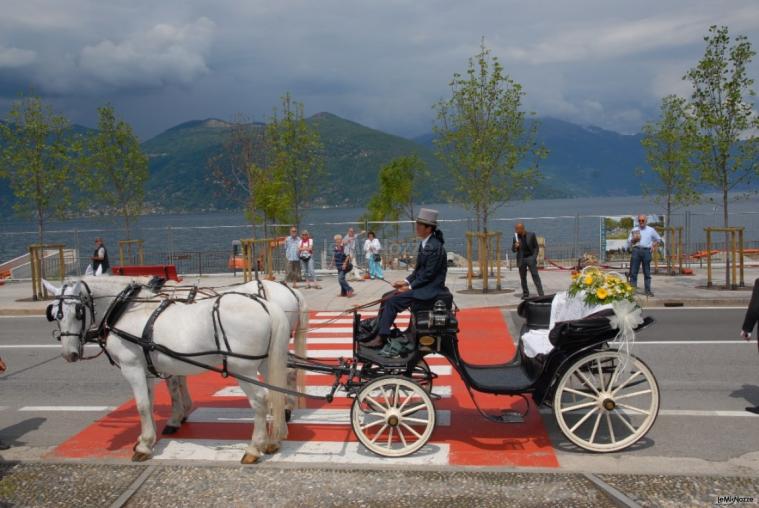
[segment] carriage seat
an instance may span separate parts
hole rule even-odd
[[[443,287],[439,293],[434,298],[429,300],[417,301],[412,304],[410,308],[411,312],[414,314],[421,311],[429,311],[433,310],[434,304],[438,301],[442,301],[445,303],[446,309],[450,311],[453,307],[453,296],[447,287]]]

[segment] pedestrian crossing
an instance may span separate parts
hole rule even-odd
[[[385,458],[374,455],[359,444],[350,424],[351,399],[340,389],[331,404],[323,400],[305,399],[304,407],[296,409],[288,426],[289,436],[278,453],[262,458],[269,462],[364,464],[449,465],[557,467],[557,462],[538,411],[530,411],[526,423],[507,425],[492,424],[479,415],[455,369],[441,355],[431,355],[425,358],[436,375],[432,392],[440,397],[435,400],[437,426],[428,444],[411,456],[402,458]],[[160,435],[154,451],[154,460],[238,462],[250,440],[254,413],[242,391],[235,381],[211,372],[188,378],[195,408],[177,433],[169,437]],[[58,458],[93,458],[102,457],[125,458],[131,456],[131,448],[139,433],[139,423],[134,402],[129,401],[58,447],[52,455]],[[492,363],[509,360],[515,349],[499,309],[466,309],[459,312],[461,331],[459,337],[464,357],[473,363]],[[311,314],[307,343],[308,356],[325,362],[352,357],[352,320],[337,312],[317,312]],[[335,376],[305,372],[306,394],[321,396],[330,393]],[[155,409],[158,432],[162,429],[170,413],[170,400],[162,382],[155,392]],[[485,396],[477,401],[484,407],[508,408],[521,402],[518,398]],[[408,312],[399,314],[396,324],[403,329],[409,324]]]

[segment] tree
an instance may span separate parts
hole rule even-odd
[[[653,196],[665,205],[665,227],[669,227],[673,208],[698,202],[700,195],[696,188],[696,169],[693,157],[695,146],[695,121],[690,113],[685,99],[671,95],[662,99],[660,121],[653,123],[647,123],[643,128],[644,138],[640,141],[646,152],[646,159],[657,180],[655,184],[643,186],[644,194]],[[638,171],[642,174],[643,170]]]
[[[706,47],[704,55],[695,67],[689,70],[683,78],[691,81],[693,89],[691,101],[698,129],[698,144],[697,157],[699,162],[702,182],[714,187],[721,193],[724,227],[729,227],[729,193],[741,185],[746,185],[759,170],[757,155],[759,139],[754,133],[759,127],[759,119],[752,111],[753,105],[750,99],[755,93],[752,87],[754,80],[748,76],[747,69],[755,53],[745,35],[736,36],[732,44],[727,27],[712,25],[705,37]],[[726,285],[730,285],[730,270],[725,270]],[[728,241],[726,232],[726,246]]]
[[[314,193],[316,178],[321,175],[324,167],[323,148],[318,133],[305,122],[303,104],[293,100],[287,92],[282,98],[281,116],[275,110],[266,130],[266,139],[271,163],[270,168],[275,175],[282,175],[286,184],[286,190],[292,197],[293,218],[296,226],[300,225],[302,208]]]
[[[414,199],[417,195],[416,188],[419,178],[427,173],[426,164],[416,155],[398,157],[381,168],[378,175],[378,189],[367,205],[367,218],[372,221],[383,221],[387,220],[398,221],[403,217],[414,221],[414,209],[413,205]],[[396,224],[396,237],[399,229]]]
[[[538,124],[534,120],[529,123],[520,107],[524,93],[521,86],[509,77],[496,57],[491,56],[483,41],[479,53],[469,61],[466,77],[456,73],[450,83],[451,97],[436,104],[438,123],[435,127],[437,154],[449,168],[455,180],[457,193],[462,197],[464,206],[475,212],[478,230],[487,230],[488,219],[495,209],[511,199],[528,197],[538,177],[538,162],[548,154],[536,141]]]
[[[45,222],[50,218],[63,216],[72,206],[72,172],[81,148],[78,140],[69,130],[70,124],[65,117],[55,114],[50,106],[34,96],[13,102],[8,115],[8,123],[0,122],[0,165],[4,170],[16,198],[14,208],[17,213],[34,217],[37,223],[39,243],[44,243]]]
[[[127,240],[131,238],[131,227],[134,221],[143,211],[144,204],[145,184],[149,176],[148,158],[141,150],[139,141],[128,123],[118,117],[112,105],[108,104],[98,108],[99,119],[97,132],[89,137],[86,142],[87,161],[83,180],[94,196],[94,201],[114,210],[123,217]]]

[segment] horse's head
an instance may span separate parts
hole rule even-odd
[[[46,313],[48,321],[57,322],[58,328],[52,334],[61,342],[63,350],[62,355],[68,362],[75,362],[83,357],[84,344],[86,343],[88,327],[94,325],[94,307],[92,295],[87,284],[81,281],[77,282],[73,285],[65,284],[59,289],[46,281],[44,281],[46,288],[55,295],[55,302],[47,306]]]

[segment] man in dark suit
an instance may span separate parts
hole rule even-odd
[[[379,335],[384,338],[388,337],[396,316],[399,312],[408,308],[416,301],[428,301],[433,299],[444,289],[447,270],[447,255],[444,246],[443,233],[437,229],[437,221],[438,211],[430,209],[422,208],[416,220],[416,235],[422,239],[419,249],[415,269],[406,279],[394,282],[393,286],[397,289],[396,293],[384,302],[379,323]]]
[[[529,298],[529,290],[527,284],[526,273],[529,268],[531,275],[539,296],[544,296],[541,280],[537,268],[537,259],[539,248],[536,236],[533,232],[526,231],[523,223],[517,223],[515,227],[515,236],[512,242],[512,251],[517,253],[517,262],[522,288],[522,299]]]
[[[751,339],[751,335],[759,319],[759,279],[756,279],[749,304],[740,333],[741,337],[748,341]],[[756,414],[759,414],[759,406],[752,407],[746,407],[746,411]]]

